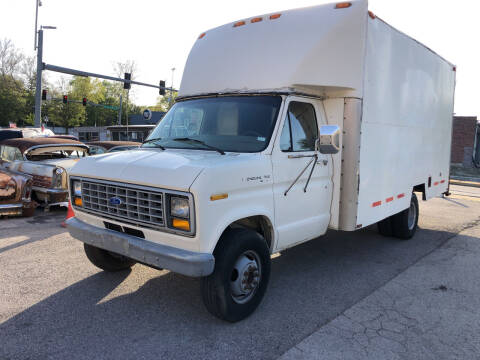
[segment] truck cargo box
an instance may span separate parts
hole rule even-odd
[[[179,99],[210,94],[259,93],[296,94],[318,98],[322,103],[328,123],[338,125],[343,129],[342,150],[333,157],[333,194],[330,227],[343,230],[353,230],[367,226],[409,207],[412,189],[423,191],[425,200],[446,192],[448,186],[455,76],[455,67],[427,47],[389,25],[369,11],[367,0],[350,1],[350,7],[338,8],[335,3],[258,16],[263,20],[244,19],[205,32],[195,43],[188,58],[179,93]]]

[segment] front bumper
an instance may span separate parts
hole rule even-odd
[[[59,203],[66,202],[68,199],[68,190],[66,189],[58,189],[46,188],[34,186],[32,189],[36,194],[39,200],[43,202],[50,203]]]
[[[13,204],[0,204],[0,215],[5,215],[3,216],[10,215],[20,215],[22,214],[23,204],[21,203],[17,203]]]
[[[113,252],[135,260],[139,262],[159,268],[164,268],[183,275],[197,277],[208,276],[213,272],[215,263],[213,255],[206,253],[200,253],[189,251],[155,243],[132,236],[114,231],[93,226],[86,223],[74,217],[66,221],[67,228],[73,237],[87,244]]]

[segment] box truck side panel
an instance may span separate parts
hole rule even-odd
[[[360,186],[357,224],[367,226],[408,207],[413,187],[424,184],[427,199],[441,194],[446,191],[448,185],[455,76],[452,65],[421,44],[378,19],[368,19],[367,46],[361,133],[360,166]]]

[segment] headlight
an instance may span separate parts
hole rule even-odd
[[[172,196],[170,199],[170,212],[171,216],[176,217],[185,218],[189,218],[190,212],[189,202],[188,198],[184,198],[176,197]]]
[[[81,207],[83,206],[82,195],[82,190],[81,181],[75,180],[74,179],[71,183],[71,193],[72,191],[71,198],[72,204]]]
[[[25,200],[27,201],[31,199],[32,182],[30,181],[28,181],[25,185],[24,189],[23,200]]]
[[[81,197],[82,193],[82,189],[81,182],[79,181],[73,181],[72,185],[73,193],[74,196],[78,196]]]
[[[54,170],[53,177],[53,184],[52,184],[54,188],[61,188],[62,186],[62,175],[64,172],[65,171],[61,168],[57,168]]]

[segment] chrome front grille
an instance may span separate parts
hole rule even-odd
[[[82,195],[83,209],[101,216],[125,219],[139,226],[154,227],[165,227],[164,206],[164,200],[165,194],[162,192],[124,184],[94,182],[82,179]]]

